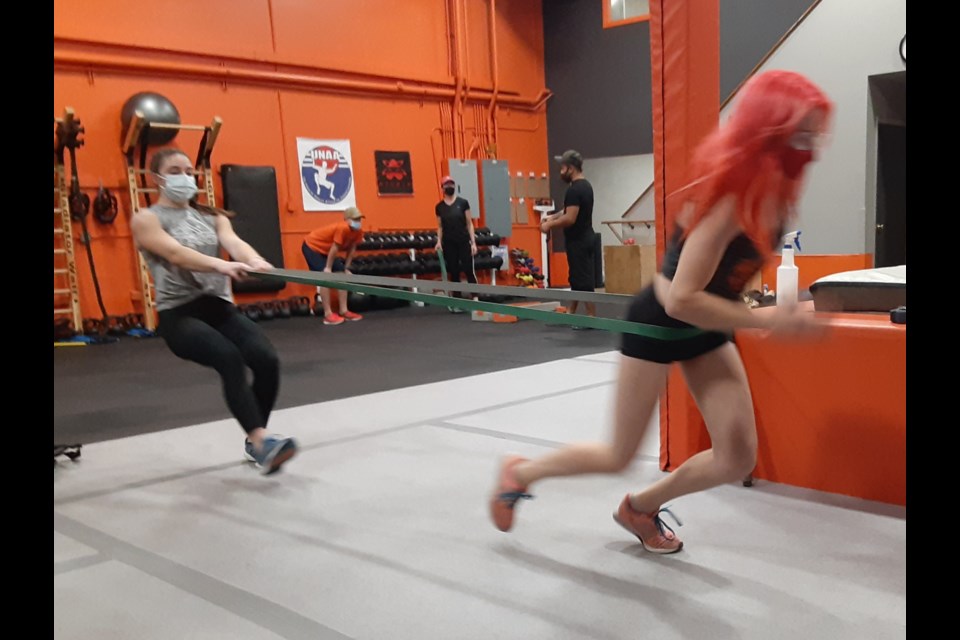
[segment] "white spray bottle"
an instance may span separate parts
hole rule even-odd
[[[797,250],[801,249],[799,242],[800,231],[796,231],[785,234],[781,265],[777,268],[776,283],[776,300],[777,306],[794,307],[798,301],[798,270],[794,261],[794,244]]]

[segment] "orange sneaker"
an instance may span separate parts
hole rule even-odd
[[[345,321],[344,318],[339,315],[334,313],[330,315],[325,316],[323,321],[325,325],[337,325],[341,324]]]
[[[683,547],[683,543],[669,526],[660,517],[660,513],[667,513],[675,520],[679,527],[683,524],[666,508],[659,509],[652,514],[640,512],[634,509],[630,503],[628,494],[621,503],[617,511],[613,515],[614,520],[624,528],[639,539],[644,549],[650,552],[660,554],[668,554],[680,551]]]
[[[342,314],[342,318],[349,321],[357,321],[362,320],[363,316],[359,314],[349,311],[345,312],[347,313]]]
[[[516,503],[522,499],[533,499],[532,495],[526,493],[526,487],[519,485],[514,477],[513,469],[516,465],[528,459],[515,455],[506,457],[502,460],[496,486],[490,500],[490,512],[491,518],[498,529],[505,532],[512,528]]]

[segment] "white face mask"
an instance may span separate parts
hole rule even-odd
[[[195,177],[185,174],[169,174],[161,176],[164,180],[160,190],[161,194],[173,202],[179,204],[188,202],[198,193],[198,189]]]
[[[361,221],[359,220],[349,220],[348,223],[349,227],[354,230],[360,230],[362,225]]]

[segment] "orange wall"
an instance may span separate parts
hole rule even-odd
[[[433,207],[440,195],[436,178],[454,153],[437,128],[451,126],[441,115],[441,101],[452,107],[452,97],[412,98],[382,93],[347,93],[311,87],[289,76],[398,83],[452,92],[455,87],[448,32],[448,4],[464,1],[466,28],[466,83],[471,93],[483,92],[481,104],[486,122],[492,79],[488,30],[489,0],[405,0],[402,11],[374,0],[207,0],[201,3],[178,0],[132,3],[122,0],[54,0],[54,116],[73,106],[86,130],[86,144],[78,151],[79,178],[92,197],[100,180],[117,194],[123,210],[112,227],[88,218],[94,255],[107,309],[113,316],[135,311],[138,288],[129,224],[124,162],[119,150],[121,105],[139,91],[157,91],[173,101],[186,124],[207,124],[217,115],[225,121],[213,155],[213,164],[270,165],[277,169],[284,253],[287,268],[307,268],[299,251],[303,234],[340,216],[335,213],[306,213],[302,208],[296,147],[296,137],[350,139],[358,205],[367,214],[369,230],[434,227]],[[495,5],[500,94],[498,156],[508,161],[511,171],[548,171],[545,109],[530,106],[544,89],[541,0],[502,0]],[[415,195],[382,198],[377,195],[373,151],[406,150],[411,153]],[[77,245],[83,317],[99,317],[83,246]],[[518,230],[509,243],[539,257],[539,236],[532,223]],[[469,149],[474,139],[473,105],[464,108],[465,144]],[[181,131],[176,142],[193,156],[200,134]],[[264,79],[219,79],[222,70],[259,72]],[[290,284],[280,295],[309,294],[309,288]],[[142,62],[153,66],[148,71],[130,68]]]
[[[851,254],[849,255],[795,255],[795,263],[798,268],[798,285],[800,289],[808,289],[813,282],[827,275],[848,271],[871,269],[873,264],[872,254]],[[779,265],[779,257],[774,257],[761,271],[762,284],[766,285],[772,290],[776,288],[776,272]]]

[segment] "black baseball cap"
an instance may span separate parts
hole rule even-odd
[[[566,151],[560,156],[555,156],[555,159],[562,165],[566,165],[574,167],[579,171],[581,171],[583,166],[583,159],[580,153],[572,149]]]

